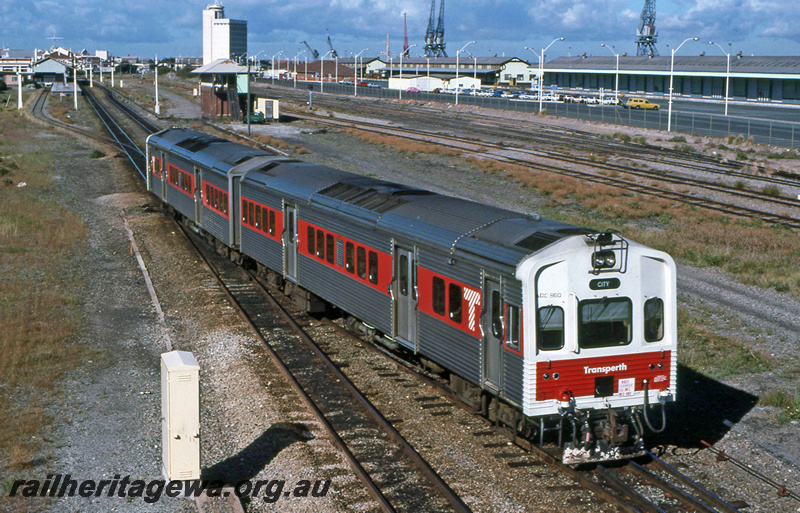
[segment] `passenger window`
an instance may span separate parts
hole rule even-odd
[[[242,205],[242,220],[243,224],[248,224],[248,207],[247,209],[248,202],[243,200]]]
[[[399,277],[398,275],[399,292],[403,297],[407,296],[408,292],[408,259],[406,255],[401,255],[399,261]]]
[[[366,250],[362,247],[357,247],[357,274],[359,278],[366,279]]]
[[[315,231],[313,227],[309,226],[307,228],[307,252],[311,255],[315,255]]]
[[[351,242],[347,242],[345,248],[345,267],[348,272],[352,274],[355,272],[355,263],[354,244]]]
[[[369,255],[369,281],[374,284],[378,284],[378,257],[376,252],[370,250]]]
[[[653,298],[646,301],[644,305],[644,334],[646,342],[653,342],[662,340],[664,333],[664,317],[663,300],[659,298]]]
[[[432,281],[432,308],[435,313],[443,316],[445,313],[445,284],[444,280],[438,277],[434,277]]]
[[[325,248],[326,255],[326,259],[328,263],[333,264],[335,257],[334,242],[334,238],[332,234],[326,234],[326,250]]]
[[[502,304],[499,291],[493,290],[491,296],[491,324],[493,336],[497,339],[503,339],[503,331]]]
[[[564,313],[562,307],[550,306],[539,308],[537,319],[537,348],[544,351],[561,349],[564,344]]]
[[[316,256],[321,259],[325,258],[324,257],[324,253],[325,249],[324,244],[324,232],[318,229],[316,233]]]
[[[252,226],[256,225],[255,224],[254,209],[254,205],[253,203],[249,203],[248,207],[249,223]]]
[[[507,330],[505,343],[508,348],[519,351],[521,346],[520,327],[520,310],[518,306],[507,305],[508,330]]]
[[[268,215],[269,225],[269,234],[274,236],[275,232],[276,223],[275,216],[275,212],[271,210],[270,210]]]
[[[262,228],[261,227],[261,216],[262,214],[260,205],[256,205],[255,216],[255,227],[258,229]]]
[[[462,321],[462,307],[463,303],[462,298],[462,291],[461,287],[455,284],[451,283],[448,290],[449,302],[448,308],[449,310],[449,316],[452,321],[460,324]]]

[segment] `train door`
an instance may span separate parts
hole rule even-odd
[[[394,258],[394,276],[395,276],[393,293],[395,313],[395,337],[408,347],[416,350],[417,338],[417,269],[414,251],[402,248],[396,246]]]
[[[504,304],[499,281],[486,278],[484,290],[485,306],[482,319],[483,331],[483,368],[484,384],[489,388],[500,390],[502,383],[502,355],[504,328]]]
[[[284,210],[284,224],[283,237],[285,256],[285,275],[288,280],[296,282],[297,266],[297,230],[296,207],[285,205]]]
[[[167,171],[167,167],[166,163],[167,155],[164,154],[164,152],[160,152],[160,170],[159,174],[160,178],[161,197],[164,201],[166,199],[167,189],[167,185],[168,177],[166,171]]]
[[[198,225],[203,226],[204,220],[202,217],[202,193],[203,195],[202,186],[202,172],[200,168],[194,167],[194,186],[195,208],[195,220]]]

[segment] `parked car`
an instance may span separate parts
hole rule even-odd
[[[652,103],[648,100],[644,98],[638,98],[632,97],[626,99],[622,105],[625,108],[637,109],[654,110],[659,110],[660,106],[659,104]]]
[[[361,87],[367,87],[368,85],[368,83],[364,81],[359,81],[357,85]]]
[[[420,89],[417,88],[412,86],[413,87],[408,87],[406,90],[406,92],[414,92],[412,93],[420,92]]]
[[[369,82],[371,83],[367,83],[367,87],[376,88],[381,88],[382,86],[378,84],[373,83]]]
[[[250,114],[250,123],[253,124],[261,124],[265,123],[265,116],[262,112],[258,111],[256,111]]]

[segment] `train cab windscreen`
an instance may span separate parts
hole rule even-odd
[[[632,337],[632,304],[629,298],[604,298],[597,300],[588,300],[579,302],[579,320],[578,340],[580,348],[594,348],[620,346],[630,344]]]

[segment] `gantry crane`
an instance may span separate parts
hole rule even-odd
[[[657,34],[655,26],[656,10],[656,0],[646,0],[640,16],[640,23],[637,32],[636,42],[637,46],[637,56],[658,56],[659,54],[655,45],[657,38]]]
[[[432,0],[429,22],[425,37],[424,54],[428,57],[448,57],[445,50],[444,33],[444,0],[441,0],[440,9],[438,20],[438,24],[435,24],[435,0]]]

